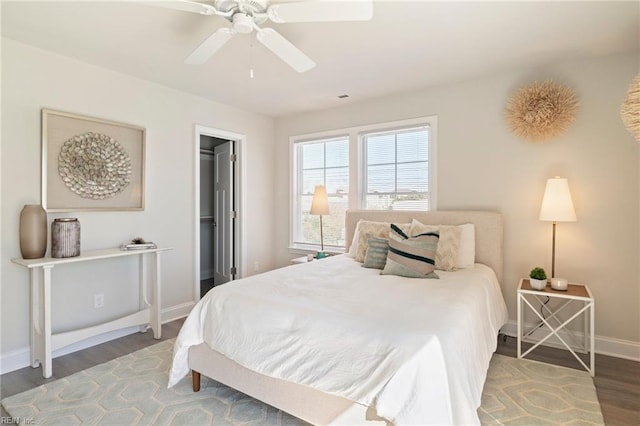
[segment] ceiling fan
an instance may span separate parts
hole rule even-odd
[[[210,4],[189,0],[177,0],[173,1],[152,2],[155,5],[205,15],[215,15],[223,17],[231,23],[231,27],[219,28],[198,46],[183,62],[190,64],[203,64],[236,34],[248,34],[256,30],[256,39],[286,63],[298,72],[306,72],[317,65],[305,54],[275,30],[271,28],[262,28],[258,26],[268,20],[277,23],[325,22],[348,21],[366,21],[372,18],[372,0],[352,0],[346,1],[326,0],[303,1],[280,3],[272,3],[268,0],[214,0]]]

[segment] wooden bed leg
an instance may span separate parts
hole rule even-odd
[[[200,390],[201,375],[198,371],[192,370],[192,382],[193,392],[199,392]]]

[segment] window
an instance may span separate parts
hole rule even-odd
[[[325,185],[329,201],[329,215],[322,216],[323,224],[323,238],[325,247],[344,247],[344,214],[349,205],[348,193],[349,189],[349,139],[346,135],[337,138],[300,142],[295,144],[295,154],[297,166],[295,207],[294,214],[294,235],[293,244],[299,246],[320,244],[320,217],[309,213],[314,192],[316,185]]]
[[[363,155],[364,163],[362,173],[363,189],[362,194],[361,207],[365,209],[386,210],[429,210],[429,161],[428,150],[429,128],[425,126],[386,132],[366,133],[362,135]]]
[[[316,250],[320,245],[320,218],[309,213],[315,185],[325,185],[328,194],[330,214],[322,217],[325,251],[338,251],[345,246],[344,213],[348,209],[405,210],[432,210],[436,208],[435,181],[437,118],[432,116],[409,120],[343,129],[291,138],[292,156],[291,177],[292,183],[291,238],[291,249]]]

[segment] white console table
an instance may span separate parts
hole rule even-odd
[[[161,281],[160,254],[173,248],[162,248],[124,251],[117,248],[86,251],[79,256],[66,258],[11,259],[15,263],[30,269],[30,297],[31,301],[30,318],[30,340],[31,366],[35,368],[42,364],[43,368],[43,377],[48,378],[52,376],[52,351],[96,335],[123,328],[141,325],[151,325],[155,339],[161,338],[161,319],[160,315],[161,301]],[[139,256],[139,311],[135,313],[101,324],[65,332],[52,334],[51,317],[51,270],[58,265],[121,257],[125,256]],[[151,256],[153,262],[153,270],[149,277],[145,260]],[[151,301],[147,299],[147,286],[152,288]]]

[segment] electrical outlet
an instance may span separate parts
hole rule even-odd
[[[104,294],[95,294],[94,297],[94,308],[100,308],[104,307]]]
[[[260,262],[258,261],[254,261],[254,272],[259,272],[260,268]]]

